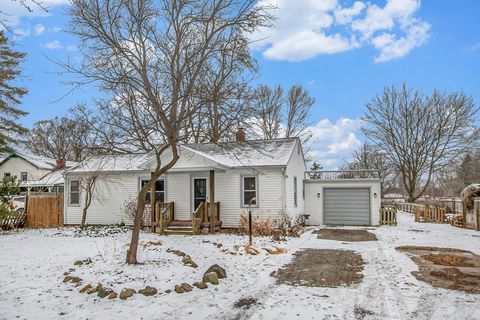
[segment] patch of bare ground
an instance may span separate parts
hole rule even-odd
[[[312,287],[330,287],[349,286],[353,284],[358,283],[362,280],[363,276],[362,274],[364,262],[361,256],[353,251],[349,250],[319,249],[305,249],[295,253],[292,261],[288,264],[280,269],[273,275],[277,280],[277,284],[281,284],[298,285]]]
[[[247,309],[251,307],[253,305],[257,303],[257,299],[250,297],[248,298],[242,298],[238,300],[238,301],[234,303],[234,307],[237,308],[242,308]]]
[[[375,313],[371,311],[358,306],[355,306],[354,311],[355,319],[360,320],[366,319],[364,318],[368,316],[373,316]]]
[[[412,246],[397,247],[397,250],[406,252],[410,257],[418,266],[420,271],[411,272],[418,280],[426,282],[436,287],[462,291],[470,293],[480,293],[480,256],[471,252],[460,249]]]
[[[318,239],[334,240],[341,241],[353,242],[362,241],[378,241],[376,235],[366,230],[361,230],[339,229],[320,229],[313,232],[313,233],[318,235]]]

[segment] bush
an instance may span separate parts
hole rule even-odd
[[[260,237],[264,236],[269,237],[276,241],[285,241],[287,237],[299,237],[303,231],[304,224],[304,220],[303,216],[292,218],[285,214],[283,214],[280,218],[276,219],[254,217],[252,220],[252,235],[256,237]],[[239,230],[241,234],[248,234],[249,230],[248,219],[248,215],[242,212],[240,220],[240,226]]]
[[[0,221],[2,221],[10,215],[15,213],[15,209],[12,203],[11,202],[7,202],[5,203],[0,203]]]

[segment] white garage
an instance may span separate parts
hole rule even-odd
[[[380,180],[369,176],[356,176],[352,178],[347,178],[341,175],[335,175],[333,179],[329,176],[318,176],[305,180],[305,213],[310,216],[307,220],[307,225],[329,225],[374,226],[379,225],[379,212],[381,205],[380,184]]]

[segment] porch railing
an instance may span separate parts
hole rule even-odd
[[[352,180],[375,179],[379,179],[379,171],[374,169],[367,169],[363,170],[334,170],[330,171],[326,170],[316,171],[307,171],[305,174],[305,179],[308,180]]]
[[[206,202],[201,202],[194,212],[192,216],[192,230],[193,234],[199,234],[202,227],[211,223],[211,212],[210,203]],[[214,206],[215,210],[215,221],[220,221],[220,202],[215,202]]]
[[[157,232],[157,228],[159,228],[159,234],[163,234],[164,229],[174,220],[174,202],[161,203],[156,203],[155,210],[152,211],[152,224],[151,226],[152,232]]]

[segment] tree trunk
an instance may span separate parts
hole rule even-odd
[[[83,208],[82,213],[81,229],[84,230],[86,225],[86,221],[87,211],[88,208]]]
[[[139,235],[142,223],[143,214],[144,214],[145,202],[144,198],[142,199],[139,197],[136,211],[135,216],[134,223],[132,231],[132,236],[130,246],[127,252],[127,256],[126,261],[129,264],[138,264],[137,257],[137,252],[139,239]]]

